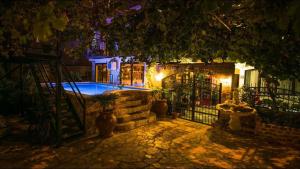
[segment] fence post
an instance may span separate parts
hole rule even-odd
[[[195,107],[196,99],[195,101],[196,97],[195,95],[196,93],[195,94],[196,87],[195,74],[193,75],[193,79],[192,94],[192,119],[194,122],[195,118]]]
[[[219,94],[218,92],[219,96],[219,104],[221,104],[222,100],[222,83],[220,83],[219,86]],[[217,110],[218,114],[218,119],[220,119],[220,112],[221,111]]]
[[[62,87],[62,83],[61,85],[62,79],[62,69],[61,65],[60,60],[56,62],[56,118],[55,116],[56,121],[56,125],[57,143],[60,144],[61,142],[61,117],[60,119],[61,113],[61,105]]]
[[[219,88],[219,103],[223,102],[222,101],[222,83],[220,83]]]
[[[23,80],[24,82],[23,73],[23,64],[20,64],[20,73],[19,71],[20,75],[20,112],[19,112],[23,117],[24,113],[24,85]]]

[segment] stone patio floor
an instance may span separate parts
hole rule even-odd
[[[172,120],[168,121],[161,121],[124,133],[117,133],[112,138],[102,139],[96,137],[92,138],[83,138],[79,140],[67,143],[58,148],[54,148],[47,146],[35,146],[22,142],[15,142],[2,140],[0,143],[0,168],[31,168],[35,169],[42,168],[124,168],[300,168],[300,150],[295,148],[290,147],[268,142],[250,135],[239,135],[216,129],[205,125],[183,120]]]

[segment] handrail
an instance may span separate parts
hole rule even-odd
[[[78,98],[77,93],[72,85],[72,81],[71,83],[68,79],[67,82],[70,86],[77,99],[80,103],[82,106],[84,104],[82,100]]]
[[[65,67],[62,68],[65,69],[64,71],[68,76],[71,81],[67,80],[67,81],[75,94],[77,97],[77,94],[76,94],[78,91],[81,100],[77,100],[83,105],[85,105],[85,100],[79,89],[74,80],[70,74],[67,68]],[[77,92],[74,91],[76,90],[74,90],[72,85],[71,84],[72,82],[75,87],[77,91]]]
[[[41,83],[40,78],[39,80],[37,73],[36,75],[36,71],[33,65],[31,65],[29,66],[32,72],[32,74],[34,78],[36,85],[38,89],[38,92],[41,98],[43,106],[45,109],[46,110],[47,110],[46,106],[47,107],[46,101],[44,99],[44,94],[42,92],[42,86],[39,84]]]
[[[4,78],[15,71],[22,66],[20,65],[18,65],[18,66],[9,71],[3,76],[0,78],[0,80],[4,79]]]
[[[48,85],[48,82],[51,80],[47,78],[48,79],[46,79],[44,74],[40,68],[38,68],[38,69],[45,84],[50,94],[51,92],[52,94],[52,91]]]
[[[45,73],[45,75],[49,82],[52,89],[56,89],[55,88],[51,82],[51,81],[47,73],[47,71],[44,65],[42,63],[41,66],[43,69]]]
[[[83,115],[82,119],[81,124],[83,128],[85,127],[86,115],[86,102],[84,98],[74,80],[65,66],[62,64],[62,73],[65,75],[66,79],[65,79],[66,81],[70,86],[76,98],[80,105],[83,109]],[[39,72],[41,75],[42,80],[46,83],[47,88],[50,93],[54,92],[50,89],[51,87],[54,91],[55,90],[55,86],[52,83],[47,73],[47,71],[44,65],[42,64],[40,64]],[[48,84],[49,83],[51,84]]]
[[[85,100],[81,94],[78,87],[76,85],[74,81],[68,73],[70,73],[69,72],[63,69],[62,70],[62,72],[67,75],[68,78],[65,79],[68,83],[70,86],[72,90],[75,95],[76,98],[83,109],[83,118],[81,122],[81,126],[84,128],[85,127],[86,111]],[[40,69],[39,70],[43,79],[45,82],[50,93],[53,92],[50,88],[53,88],[51,89],[55,90],[55,86],[52,83],[45,67],[43,64],[40,64]],[[78,92],[76,92],[74,88],[74,86],[75,86]],[[81,95],[79,97],[77,94],[78,93]],[[64,68],[63,66],[61,67]]]
[[[67,81],[75,95],[76,98],[82,107],[83,109],[83,128],[85,128],[86,118],[86,102],[83,96],[75,82],[66,66],[63,63],[62,65],[62,69],[63,73],[67,75],[68,77]],[[77,91],[76,93],[75,89],[73,87],[73,85],[74,85]],[[78,92],[79,94],[79,98],[77,94]],[[71,84],[72,83],[74,84]]]
[[[29,65],[30,70],[31,68],[32,75],[33,75],[36,86],[38,89],[38,93],[41,98],[43,107],[45,111],[45,112],[49,113],[48,108],[50,108],[46,105],[48,105],[46,99],[45,101],[44,93],[42,91],[41,81],[40,80],[37,74],[36,75],[36,70],[34,66],[33,65]],[[51,124],[52,126],[55,130],[57,133],[57,128],[56,128],[52,119],[51,120]]]

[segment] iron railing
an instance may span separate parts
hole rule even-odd
[[[285,112],[300,112],[300,92],[299,92],[284,88],[276,88],[272,87],[269,89],[268,87],[262,86],[245,86],[244,89],[244,93],[248,91],[248,95],[250,95],[252,100],[251,103],[256,107],[270,108],[274,108],[274,106],[279,110]],[[269,92],[271,91],[272,93]]]
[[[83,112],[81,113],[83,113],[81,118],[82,122],[82,128],[85,129],[86,123],[86,102],[84,98],[75,81],[71,75],[70,72],[67,67],[63,65],[62,70],[64,76],[66,81],[70,86],[75,97],[81,107],[81,108]]]
[[[187,73],[174,74],[167,77],[162,80],[162,86],[164,90],[163,95],[168,101],[172,111],[180,113],[181,118],[198,122],[209,125],[212,125],[218,118],[219,112],[216,108],[216,104],[221,103],[221,98],[222,84],[215,84],[210,81],[205,81],[205,79],[198,78],[197,74],[189,72]]]

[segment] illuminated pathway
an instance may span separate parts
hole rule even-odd
[[[119,133],[110,138],[102,140],[98,138],[84,139],[63,146],[57,149],[46,147],[39,148],[26,145],[5,146],[1,144],[0,166],[6,168],[91,168],[188,168],[288,168],[300,168],[300,151],[294,148],[271,144],[263,140],[248,136],[235,136],[227,132],[219,131],[208,126],[182,120],[174,120],[172,121],[161,121],[154,124],[136,129],[126,133]]]

